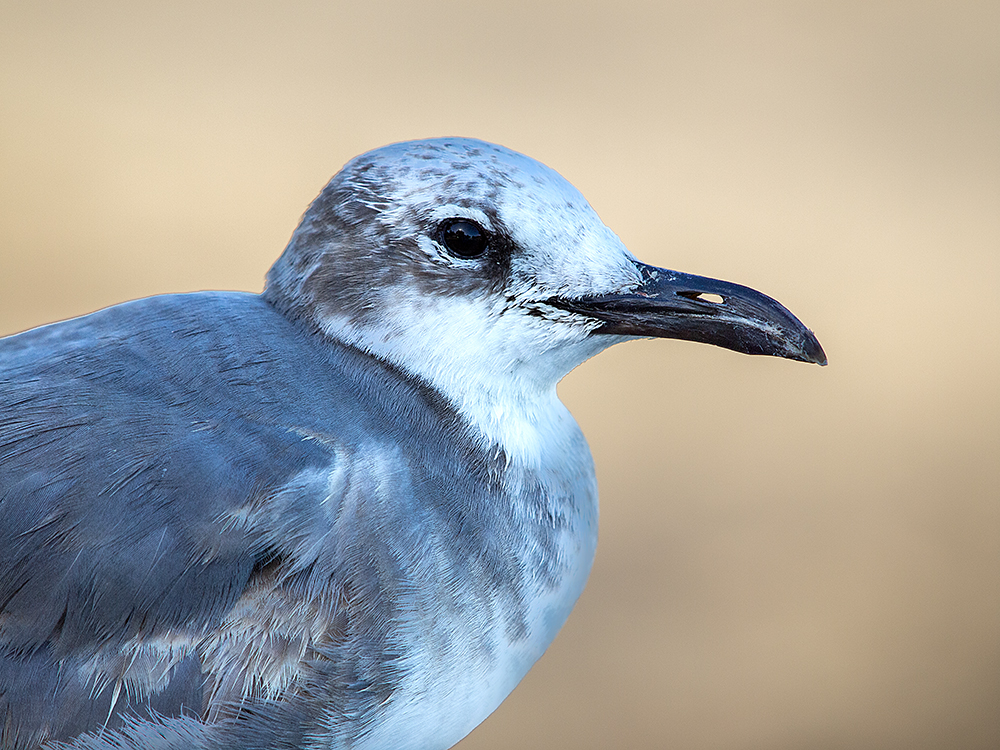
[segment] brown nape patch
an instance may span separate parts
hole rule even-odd
[[[500,294],[508,283],[512,256],[517,249],[495,211],[499,191],[512,185],[512,178],[501,170],[470,166],[471,153],[452,164],[418,162],[426,153],[411,154],[412,162],[392,160],[379,163],[377,154],[358,159],[333,178],[309,207],[284,252],[268,272],[264,297],[289,317],[315,322],[337,317],[363,324],[392,302],[394,289],[410,289],[425,297]],[[474,260],[453,258],[446,250],[428,251],[427,246],[438,241],[441,222],[449,218],[440,214],[441,207],[449,205],[482,210],[493,224],[488,253]],[[425,150],[439,160],[438,145]]]
[[[257,700],[278,700],[302,687],[303,678],[309,671],[309,663],[320,657],[317,648],[343,639],[346,623],[346,608],[333,591],[321,598],[306,599],[282,587],[285,566],[282,558],[274,558],[259,568],[258,575],[218,628],[202,641],[198,649],[206,679],[206,721],[212,722],[239,712],[240,705]]]

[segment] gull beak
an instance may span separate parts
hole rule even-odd
[[[827,358],[815,335],[779,302],[748,287],[723,281],[637,264],[642,275],[642,283],[628,292],[573,298],[553,298],[547,302],[556,307],[601,321],[594,333],[646,337],[674,338],[706,343],[748,354],[775,356],[822,365],[827,365]]]

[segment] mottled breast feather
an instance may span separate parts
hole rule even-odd
[[[165,716],[174,747],[299,747],[322,726],[332,747],[363,735],[372,717],[406,678],[414,657],[403,642],[422,642],[421,660],[432,660],[451,646],[429,630],[427,613],[482,632],[471,668],[487,669],[498,646],[526,637],[529,598],[559,580],[564,562],[556,550],[569,522],[571,498],[550,493],[529,474],[511,475],[503,454],[472,451],[461,421],[437,393],[381,361],[313,335],[252,294],[202,293],[145,299],[6,339],[0,343],[0,683],[0,745],[20,750],[90,731],[74,748],[139,747],[135,738],[152,736],[137,720]],[[516,489],[522,504],[497,502]],[[533,560],[517,553],[527,536]],[[489,602],[471,592],[492,591]]]

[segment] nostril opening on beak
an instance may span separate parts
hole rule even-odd
[[[713,304],[722,304],[725,300],[721,295],[713,293],[696,292],[692,291],[690,292],[680,292],[679,294],[689,299],[712,303]]]

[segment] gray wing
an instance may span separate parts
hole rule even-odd
[[[361,713],[385,698],[394,678],[388,665],[364,673],[348,672],[364,659],[339,659],[348,641],[379,654],[393,651],[379,626],[393,615],[378,609],[379,577],[350,570],[353,545],[367,545],[364,555],[378,557],[378,542],[359,531],[349,507],[385,478],[364,458],[363,422],[377,418],[359,407],[350,383],[337,381],[329,362],[316,362],[303,337],[253,296],[194,295],[184,298],[153,298],[0,341],[0,719],[0,747],[33,749],[46,740],[67,740],[90,731],[75,747],[296,747],[319,702],[350,698],[325,694],[322,683],[349,686],[364,704],[344,709]],[[243,739],[208,730],[229,723],[243,709]],[[125,734],[106,746],[98,734],[117,728]],[[326,389],[326,405],[312,409],[316,388]],[[308,700],[284,701],[291,690],[310,696]],[[247,704],[253,702],[258,721],[246,721]],[[206,316],[225,319],[205,328]],[[331,435],[331,425],[342,425],[343,435]]]

